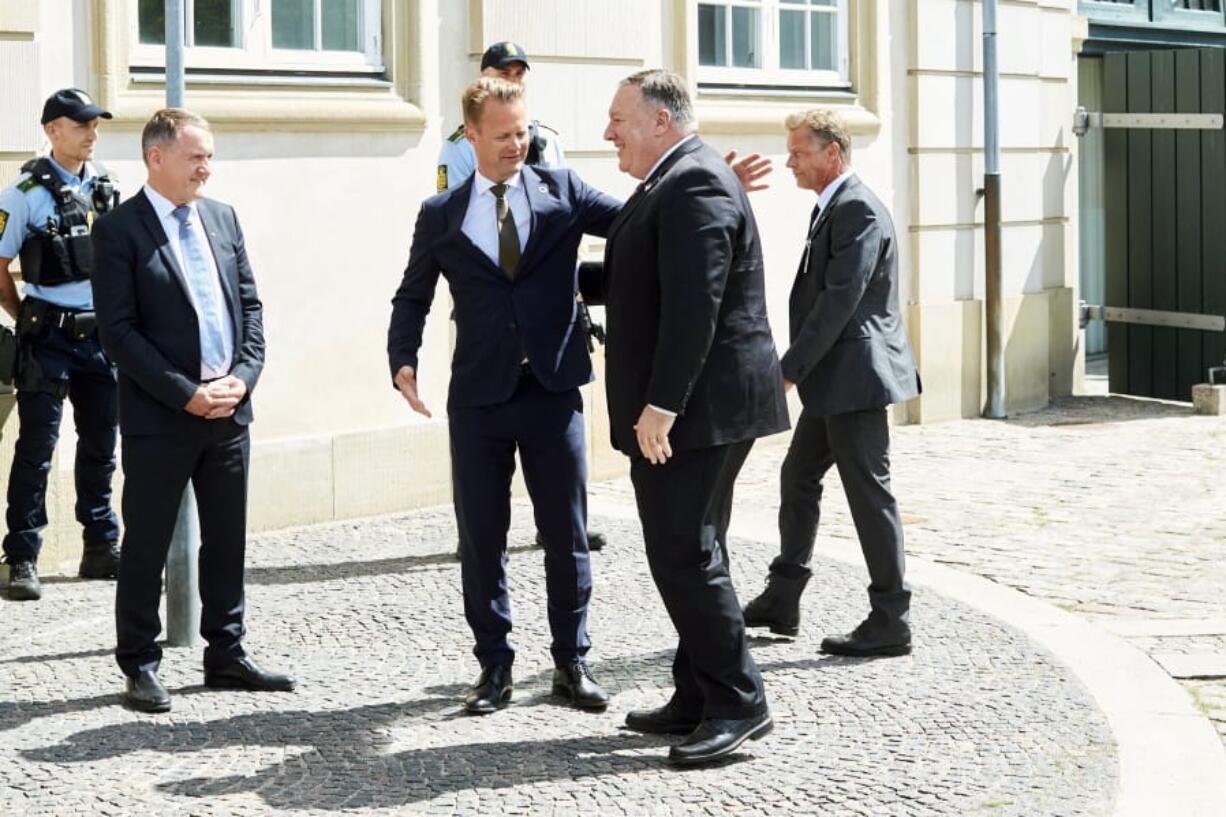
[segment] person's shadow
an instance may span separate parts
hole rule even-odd
[[[464,715],[459,702],[465,687],[448,684],[426,688],[427,697],[401,702],[383,702],[336,710],[294,710],[251,713],[217,720],[184,724],[152,718],[80,731],[56,744],[21,751],[23,759],[40,763],[92,763],[140,751],[171,755],[260,746],[288,749],[285,758],[252,774],[192,778],[159,784],[160,791],[184,797],[205,798],[244,792],[255,792],[270,806],[280,809],[394,808],[473,788],[503,788],[553,780],[573,780],[657,769],[665,760],[657,749],[680,740],[676,736],[641,735],[622,728],[617,734],[545,739],[525,738],[522,721],[506,730],[507,739],[395,750],[397,735],[420,726],[427,740],[456,719],[476,717]],[[613,659],[594,665],[598,677],[629,677],[632,683],[659,682],[662,694],[671,685],[666,664],[672,649]],[[522,678],[512,709],[559,704],[546,693],[549,671]],[[39,707],[35,717],[83,710],[120,700],[116,694]],[[825,665],[826,661],[806,659],[761,665],[763,671]],[[13,727],[12,712],[0,717],[0,727]],[[174,694],[206,694],[202,688],[188,687]],[[489,715],[491,726],[508,713]],[[734,763],[747,757],[738,753],[725,762]],[[588,714],[574,709],[574,719]]]

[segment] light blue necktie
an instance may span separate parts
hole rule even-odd
[[[191,289],[199,315],[201,355],[203,365],[215,371],[220,371],[227,357],[227,344],[223,332],[226,316],[223,305],[219,301],[219,287],[214,286],[212,280],[213,272],[195,232],[189,226],[191,208],[185,204],[174,209],[173,214],[179,224],[179,237],[188,285]]]

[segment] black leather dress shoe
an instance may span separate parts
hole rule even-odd
[[[85,579],[117,579],[120,556],[120,545],[118,541],[84,545],[78,573],[79,577]]]
[[[575,706],[583,709],[602,710],[608,706],[609,696],[596,682],[587,664],[580,659],[566,666],[554,668],[552,690],[553,695],[569,698]]]
[[[477,680],[470,689],[465,699],[465,710],[473,714],[489,714],[506,705],[511,699],[513,688],[511,667],[503,665],[493,665],[483,669]]]
[[[699,714],[688,714],[677,707],[671,699],[667,704],[655,709],[630,711],[626,717],[626,726],[635,731],[652,734],[675,734],[688,735],[698,727],[702,719]]]
[[[681,743],[672,747],[669,753],[669,761],[678,765],[690,766],[713,762],[731,754],[747,740],[760,740],[773,729],[773,719],[768,711],[749,719],[706,719]]]
[[[908,626],[888,627],[878,624],[870,616],[849,634],[824,638],[820,646],[821,652],[835,655],[859,657],[884,657],[908,655],[911,651],[911,636]]]
[[[801,621],[800,606],[800,598],[809,579],[808,574],[796,577],[789,577],[774,573],[768,575],[766,589],[746,605],[742,613],[746,628],[767,627],[773,634],[794,637],[798,635]]]
[[[292,691],[296,685],[295,679],[287,675],[269,672],[259,668],[249,657],[242,657],[228,663],[213,667],[205,666],[204,681],[206,687],[226,689],[242,689],[256,691]]]
[[[136,675],[127,677],[124,700],[132,709],[144,712],[165,712],[170,710],[171,702],[169,694],[154,671],[141,671]]]

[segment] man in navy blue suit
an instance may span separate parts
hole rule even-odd
[[[440,274],[446,277],[454,300],[457,336],[447,403],[457,523],[461,529],[464,605],[482,672],[466,696],[465,709],[476,714],[492,713],[511,699],[514,651],[507,638],[512,625],[506,575],[506,547],[515,452],[519,451],[538,529],[544,538],[548,609],[554,663],[553,692],[582,708],[603,709],[609,701],[584,661],[588,649],[587,614],[592,585],[586,529],[586,459],[581,386],[594,378],[585,338],[576,318],[576,259],[582,234],[604,236],[622,203],[585,185],[572,171],[524,166],[530,138],[522,87],[500,79],[481,78],[463,93],[464,124],[477,158],[477,171],[462,185],[428,199],[420,209],[407,267],[395,297],[388,339],[389,364],[394,383],[414,411],[431,416],[418,393],[417,378],[423,329]]]

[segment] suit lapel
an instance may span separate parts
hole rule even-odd
[[[183,270],[170,246],[169,239],[154,207],[142,190],[139,194],[139,212],[141,219],[153,240],[164,265],[169,269],[183,291],[184,296],[191,302],[191,293]]]
[[[695,136],[676,148],[655,171],[649,175],[625,204],[611,225],[606,243],[612,243],[616,233],[628,218],[635,208],[650,196],[674,165],[683,157],[699,149],[705,145],[699,137]]]
[[[557,192],[552,189],[547,180],[526,165],[521,172],[521,182],[530,210],[530,230],[528,240],[523,248],[515,276],[516,280],[530,273],[535,255],[539,254],[542,243],[550,234],[548,227],[553,215],[558,211]]]
[[[797,274],[799,276],[806,274],[813,265],[812,246],[816,241],[818,236],[824,228],[845,191],[854,185],[859,183],[857,176],[853,175],[845,179],[818,215],[817,221],[813,224],[808,232],[804,250]]]

